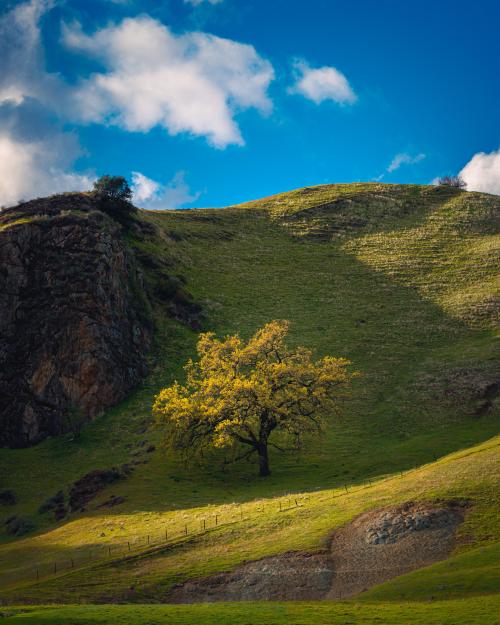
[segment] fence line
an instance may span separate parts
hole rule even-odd
[[[200,537],[207,533],[229,525],[251,519],[244,515],[243,508],[240,504],[239,514],[233,512],[231,519],[225,522],[220,519],[223,515],[219,512],[200,519],[200,527],[191,532],[194,522],[184,524],[184,528],[175,532],[166,526],[157,542],[152,542],[153,533],[118,544],[108,544],[89,548],[90,554],[87,558],[79,552],[65,558],[45,563],[35,563],[18,576],[14,573],[9,577],[11,581],[5,585],[27,582],[36,582],[54,575],[65,574],[76,568],[75,563],[81,566],[107,562],[111,558],[120,557],[124,558],[133,557],[153,551],[157,551],[170,545],[174,546],[194,537]],[[407,474],[424,469],[426,465],[422,465],[381,478],[369,478],[360,484],[349,486],[345,484],[332,490],[331,496],[326,495],[325,500],[337,499],[378,485],[389,480],[400,478]],[[274,505],[276,513],[286,512],[305,506],[311,499],[310,495],[286,495],[273,498],[272,502],[263,506],[262,510],[257,510],[253,517],[265,512],[264,508]],[[95,555],[97,548],[100,553],[105,552],[104,556]],[[283,506],[283,499],[288,503],[287,507]],[[320,503],[316,497],[313,503]],[[206,522],[211,519],[212,525]]]

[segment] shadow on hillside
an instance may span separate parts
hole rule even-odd
[[[245,464],[220,472],[220,457],[212,456],[200,464],[187,468],[169,452],[157,451],[146,456],[139,445],[145,440],[158,444],[159,433],[145,431],[152,399],[160,387],[180,375],[179,356],[184,360],[193,353],[195,335],[167,327],[164,346],[158,350],[159,367],[130,399],[87,427],[79,444],[52,440],[30,450],[2,450],[6,487],[12,487],[28,500],[37,497],[27,514],[34,517],[37,507],[61,488],[66,488],[85,471],[136,460],[140,462],[129,479],[104,491],[103,498],[113,494],[124,496],[126,504],[109,512],[117,518],[131,510],[160,511],[224,503],[355,482],[368,475],[384,474],[404,469],[488,438],[497,429],[491,414],[476,418],[466,413],[467,403],[460,394],[446,402],[429,394],[427,387],[415,384],[424,374],[436,379],[450,368],[470,366],[488,352],[484,331],[473,330],[421,296],[417,289],[399,284],[380,272],[375,271],[341,249],[342,242],[323,245],[290,237],[279,224],[245,210],[233,209],[218,213],[209,237],[187,236],[178,243],[192,260],[190,280],[198,298],[222,303],[211,311],[211,328],[220,333],[241,332],[245,337],[270,319],[285,318],[292,320],[292,341],[317,348],[319,354],[329,353],[348,357],[363,375],[354,386],[353,398],[345,408],[345,416],[330,425],[325,436],[312,442],[302,457],[271,456],[273,475],[265,481],[257,477],[254,464]],[[204,218],[194,212],[156,217],[178,231],[197,229]],[[233,234],[215,239],[218,228]],[[101,515],[91,505],[87,514]]]

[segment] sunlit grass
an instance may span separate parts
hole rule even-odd
[[[152,355],[152,373],[128,399],[85,428],[78,441],[64,436],[25,450],[0,450],[1,487],[14,489],[19,503],[3,515],[17,514],[36,523],[36,533],[21,540],[3,534],[0,552],[0,579],[12,584],[33,576],[35,564],[41,566],[41,583],[22,590],[22,595],[37,601],[114,600],[124,597],[136,576],[140,579],[134,600],[157,599],[174,581],[231,567],[241,561],[293,549],[309,549],[321,546],[329,532],[365,509],[414,498],[468,497],[475,505],[461,531],[472,536],[476,547],[499,539],[493,467],[494,451],[480,445],[476,454],[446,459],[400,478],[398,473],[483,441],[498,433],[498,402],[480,418],[475,415],[476,397],[455,372],[472,370],[488,379],[498,373],[498,348],[494,341],[498,261],[494,224],[500,201],[492,196],[441,191],[433,187],[370,184],[322,186],[281,195],[223,211],[170,211],[146,215],[163,229],[164,236],[134,244],[168,262],[169,272],[187,277],[187,287],[206,312],[205,328],[222,335],[239,331],[246,338],[270,319],[290,319],[292,342],[314,348],[318,355],[347,356],[362,374],[341,418],[331,420],[323,438],[312,440],[299,457],[271,455],[272,477],[259,479],[254,465],[245,463],[222,473],[219,456],[209,457],[202,464],[185,466],[175,455],[160,448],[161,433],[148,429],[152,399],[159,388],[182,376],[182,365],[192,355],[197,335],[157,309],[156,347]],[[57,525],[49,514],[37,514],[41,503],[91,470],[138,461],[130,478],[106,488],[83,515],[74,514]],[[336,499],[332,496],[374,477],[391,474],[397,477]],[[80,570],[43,576],[58,560],[62,569],[73,559],[78,570],[91,548],[96,556]],[[314,214],[314,208],[341,199],[354,200],[352,215],[346,206]],[[125,497],[123,505],[107,511],[96,507],[112,494]],[[168,551],[156,549],[167,529],[177,545]],[[291,498],[291,510],[279,512],[279,497],[284,505]],[[211,532],[195,535],[204,519]],[[150,455],[143,450],[152,442],[158,449]],[[468,563],[457,567],[469,579]],[[343,229],[331,239],[336,225],[339,218]],[[297,508],[288,492],[299,493]],[[213,529],[215,514],[220,515],[220,527]],[[362,225],[347,227],[352,216]],[[446,387],[450,379],[463,387]],[[134,558],[128,559],[128,541]]]
[[[280,498],[262,498],[242,504],[214,505],[163,513],[111,514],[80,519],[42,536],[26,539],[3,547],[1,555],[12,581],[6,596],[32,600],[70,601],[76,587],[82,600],[106,596],[116,601],[125,599],[131,583],[135,586],[134,600],[146,601],[160,598],[172,583],[230,568],[241,562],[291,550],[321,549],[332,530],[367,510],[412,500],[461,499],[469,502],[470,511],[458,534],[463,538],[462,550],[488,545],[500,540],[498,523],[500,482],[497,470],[500,441],[498,437],[475,448],[455,453],[436,462],[404,473],[344,488],[307,493],[296,493]],[[34,562],[48,575],[42,584],[24,586],[30,575],[34,582]],[[73,557],[80,570],[61,573],[62,566]],[[86,563],[84,556],[92,548],[96,553],[97,563]],[[50,565],[59,559],[59,575],[54,575]],[[20,565],[27,556],[33,560],[30,567]],[[164,534],[166,528],[170,533],[170,541],[165,545]],[[132,541],[133,553],[128,553],[126,541]],[[460,560],[452,572],[460,575]],[[480,587],[472,587],[471,594],[480,593]],[[110,556],[107,552],[107,545],[113,548]],[[145,543],[148,534],[152,544]]]

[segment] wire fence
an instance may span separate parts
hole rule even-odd
[[[167,549],[203,536],[209,532],[215,532],[229,525],[256,520],[265,513],[273,512],[279,514],[302,508],[310,503],[316,505],[347,496],[417,471],[423,470],[427,465],[424,465],[394,474],[369,478],[360,483],[348,485],[328,491],[298,495],[293,494],[277,497],[262,503],[260,507],[245,511],[244,505],[234,505],[232,510],[226,515],[222,511],[214,512],[192,521],[176,523],[175,527],[165,524],[160,533],[157,528],[149,533],[131,538],[118,543],[85,546],[63,557],[43,562],[34,561],[21,569],[0,572],[0,587],[35,583],[56,576],[70,573],[87,566],[133,558],[150,553],[159,553]]]
[[[160,552],[190,540],[202,537],[203,535],[234,524],[256,520],[265,513],[283,513],[299,509],[310,503],[311,495],[298,495],[292,494],[275,498],[261,505],[260,509],[245,510],[244,505],[236,506],[227,514],[220,512],[209,514],[194,521],[188,521],[174,526],[166,524],[160,532],[157,528],[149,533],[141,536],[131,537],[123,542],[86,546],[51,561],[35,561],[23,568],[0,573],[0,587],[37,582],[92,565],[137,557],[149,553]],[[349,486],[345,484],[342,488],[332,491],[331,495],[325,495],[326,499],[331,500],[343,497],[380,483],[380,478],[373,478],[359,484]],[[313,495],[313,502],[316,506],[320,501],[317,493]]]

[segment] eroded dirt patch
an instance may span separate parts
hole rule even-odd
[[[390,579],[446,558],[451,552],[455,543],[455,531],[463,519],[464,512],[463,507],[455,505],[446,508],[421,504],[408,503],[399,507],[364,514],[336,532],[332,537],[330,551],[333,579],[331,589],[325,598],[338,598],[352,596]]]
[[[455,546],[455,530],[463,520],[465,509],[464,502],[453,502],[447,505],[415,504],[410,502],[401,506],[365,513],[331,535],[328,550],[314,553],[292,552],[242,564],[231,571],[204,578],[190,580],[172,588],[165,600],[170,603],[188,603],[255,600],[303,600],[334,599],[352,596],[390,579],[446,558]]]
[[[303,553],[293,552],[243,564],[232,571],[200,579],[191,580],[172,589],[167,598],[168,603],[191,603],[224,601],[321,599],[330,591],[332,580],[329,552],[316,553]]]

